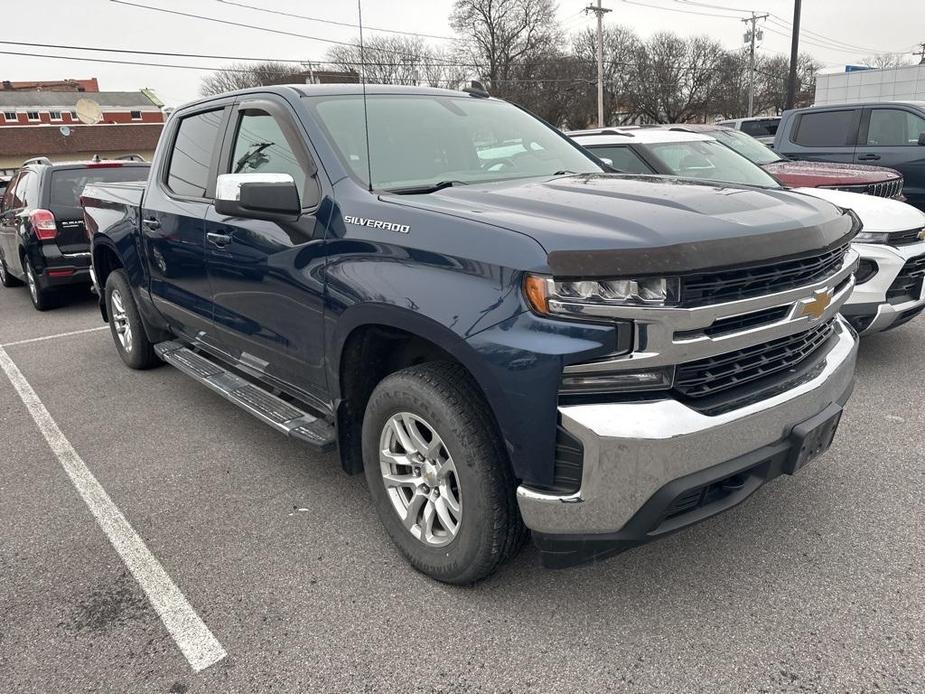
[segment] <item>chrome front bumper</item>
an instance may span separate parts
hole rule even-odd
[[[857,349],[857,337],[842,317],[837,317],[834,342],[819,372],[799,385],[766,399],[720,415],[707,416],[673,399],[647,402],[570,405],[559,407],[562,426],[583,444],[582,485],[577,493],[563,496],[547,494],[520,485],[516,493],[524,521],[532,531],[549,535],[592,535],[619,532],[658,490],[674,480],[748,454],[787,438],[794,426],[813,417],[844,397],[852,386]]]
[[[877,263],[878,271],[871,279],[855,287],[843,309],[843,314],[851,316],[874,316],[873,321],[862,330],[860,334],[865,335],[882,331],[890,327],[904,314],[925,305],[925,285],[916,299],[898,304],[887,303],[886,294],[908,260],[925,254],[925,242],[897,247],[881,244],[856,243],[852,245],[862,258]]]

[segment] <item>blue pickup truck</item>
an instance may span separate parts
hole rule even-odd
[[[778,190],[680,181],[669,177],[621,175],[538,119],[475,88],[465,92],[409,87],[295,85],[236,92],[187,104],[172,115],[161,138],[148,183],[91,185],[82,194],[101,309],[123,362],[140,370],[166,361],[276,429],[320,449],[338,447],[344,470],[366,475],[373,505],[391,538],[414,567],[441,581],[466,585],[487,576],[520,548],[530,531],[546,566],[561,567],[609,555],[660,537],[732,507],[777,475],[794,473],[828,447],[853,384],[857,337],[837,312],[854,287],[856,216],[823,201]]]

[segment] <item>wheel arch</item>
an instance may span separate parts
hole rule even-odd
[[[388,375],[400,369],[429,361],[451,361],[459,364],[466,372],[481,395],[500,436],[504,439],[497,413],[505,396],[492,381],[477,351],[461,337],[445,326],[416,312],[391,305],[366,304],[346,310],[338,321],[331,343],[328,380],[335,404],[342,464],[349,473],[362,471],[361,443],[359,438],[366,401],[377,384]],[[362,363],[363,369],[354,368]]]

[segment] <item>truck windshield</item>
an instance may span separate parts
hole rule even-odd
[[[502,180],[565,173],[601,173],[603,169],[557,132],[529,114],[506,102],[472,97],[419,94],[374,94],[367,97],[372,184],[376,189],[396,190]],[[305,97],[305,101],[324,130],[344,163],[358,180],[369,183],[363,101],[361,94],[322,97]]]
[[[718,129],[714,131],[710,131],[709,135],[759,166],[783,160],[768,147],[752,137],[742,132],[729,129]]]
[[[673,175],[718,182],[778,188],[780,184],[762,169],[744,157],[716,141],[705,141],[694,140],[677,142],[655,143],[646,145]]]

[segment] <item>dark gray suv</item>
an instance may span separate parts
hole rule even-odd
[[[900,171],[905,177],[904,194],[909,202],[925,211],[925,101],[865,103],[806,108],[784,112],[775,138],[774,149],[779,154],[796,159],[869,164],[887,167]]]

